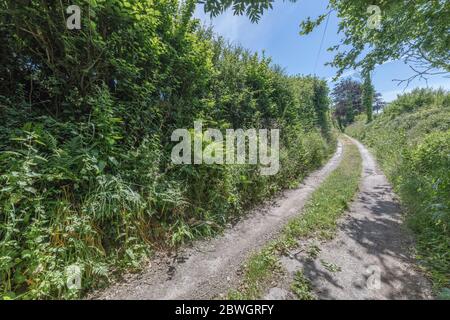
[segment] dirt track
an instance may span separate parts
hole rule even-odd
[[[174,257],[161,256],[154,259],[143,272],[138,275],[128,275],[126,281],[115,284],[102,292],[93,294],[90,298],[99,299],[208,299],[218,297],[239,283],[239,269],[251,253],[263,247],[267,242],[275,237],[290,218],[298,214],[310,195],[339,164],[342,154],[342,144],[339,143],[336,153],[324,167],[310,175],[297,189],[286,191],[270,205],[252,211],[247,217],[232,228],[226,230],[223,235],[215,238],[194,243],[192,247],[182,250]]]
[[[384,174],[379,170],[373,157],[363,145],[352,139],[358,147],[362,157],[363,171],[359,194],[342,220],[336,237],[331,241],[319,245],[321,251],[317,257],[313,259],[309,258],[303,251],[294,252],[290,255],[282,258],[282,264],[288,272],[286,278],[276,287],[270,289],[265,297],[269,299],[289,299],[293,298],[288,288],[296,270],[303,270],[303,274],[310,280],[316,296],[320,299],[428,299],[432,297],[430,284],[417,269],[411,251],[413,240],[410,233],[403,227],[401,209],[394,193]]]

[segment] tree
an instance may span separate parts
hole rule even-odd
[[[314,83],[313,87],[314,95],[313,102],[316,116],[317,120],[317,124],[321,129],[323,135],[328,136],[330,132],[329,121],[328,117],[330,116],[328,112],[329,108],[329,97],[328,99],[329,90],[326,81],[314,78]]]
[[[248,16],[252,22],[258,22],[264,12],[269,9],[272,9],[274,0],[253,1],[251,0],[198,0],[198,3],[204,4],[204,11],[210,13],[212,17],[214,17],[219,15],[228,9],[232,8],[234,15],[242,15],[244,14]],[[297,0],[290,0],[291,2],[295,2]]]
[[[373,112],[374,90],[371,79],[370,73],[366,73],[364,76],[364,81],[362,87],[362,103],[365,109],[367,117],[367,121],[368,123],[372,121],[373,113]]]
[[[329,14],[334,11],[340,19],[339,30],[344,37],[341,43],[329,49],[336,52],[334,59],[330,64],[338,68],[337,77],[341,75],[345,70],[359,68],[365,71],[370,71],[378,64],[382,64],[390,60],[402,59],[409,65],[415,74],[407,79],[397,79],[401,82],[406,81],[407,85],[416,77],[426,77],[450,72],[450,53],[448,49],[450,38],[448,31],[448,18],[450,14],[450,6],[448,1],[428,0],[403,1],[393,0],[329,0],[328,11],[315,19],[309,18],[301,23],[301,34],[305,35],[311,32],[320,25]],[[264,11],[272,8],[273,0],[256,1],[252,0],[199,0],[205,4],[204,10],[214,16],[218,15],[230,7],[235,14],[246,14],[252,21],[257,22]],[[381,11],[381,19],[378,28],[368,28],[368,22],[375,12],[367,9],[374,3]]]
[[[363,111],[362,103],[362,88],[361,83],[357,81],[350,78],[346,78],[338,82],[334,88],[331,94],[333,99],[334,106],[334,110],[333,114],[337,121],[339,126],[341,129],[354,121],[355,116]]]

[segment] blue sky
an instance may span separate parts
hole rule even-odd
[[[338,26],[338,18],[333,13],[330,17],[328,27],[325,35],[323,47],[319,54],[320,43],[325,29],[325,22],[309,36],[299,36],[299,23],[308,16],[315,17],[325,12],[328,0],[302,0],[295,3],[279,0],[274,3],[274,9],[265,13],[258,24],[253,24],[244,16],[235,16],[229,11],[217,17],[210,19],[208,15],[203,12],[202,6],[198,6],[195,15],[207,25],[212,25],[216,33],[223,36],[231,41],[255,52],[265,51],[266,55],[272,57],[273,62],[283,67],[288,74],[315,74],[330,81],[332,87],[331,79],[335,74],[335,69],[324,64],[332,60],[333,54],[325,49],[338,43],[341,36],[337,34]],[[389,102],[395,99],[396,95],[411,90],[416,87],[441,87],[450,90],[450,79],[438,75],[428,79],[428,83],[423,80],[415,80],[405,90],[404,85],[400,86],[392,80],[408,78],[412,73],[409,68],[401,61],[391,61],[376,68],[373,75],[373,82],[377,91],[382,93],[384,99]],[[352,75],[352,70],[343,76]],[[357,76],[356,72],[353,76]]]

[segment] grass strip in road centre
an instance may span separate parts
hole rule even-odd
[[[281,271],[281,266],[279,260],[280,255],[296,247],[299,239],[311,238],[326,239],[331,239],[337,230],[338,220],[343,214],[357,191],[361,175],[362,161],[357,147],[347,139],[343,139],[344,149],[343,159],[340,164],[313,193],[311,197],[306,204],[301,214],[294,218],[286,225],[278,239],[271,242],[260,251],[252,255],[244,266],[243,279],[238,289],[232,290],[228,293],[228,299],[258,299],[271,282]],[[303,291],[302,295],[296,295],[301,299],[305,297],[312,297],[308,293]],[[309,288],[303,284],[302,288]],[[299,290],[293,290],[295,294]]]

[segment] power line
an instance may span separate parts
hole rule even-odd
[[[316,75],[316,72],[317,66],[322,49],[325,36],[328,26],[329,19],[331,12],[332,11],[328,12],[325,26],[321,41],[318,53],[317,54],[317,55],[314,68],[314,75]]]

